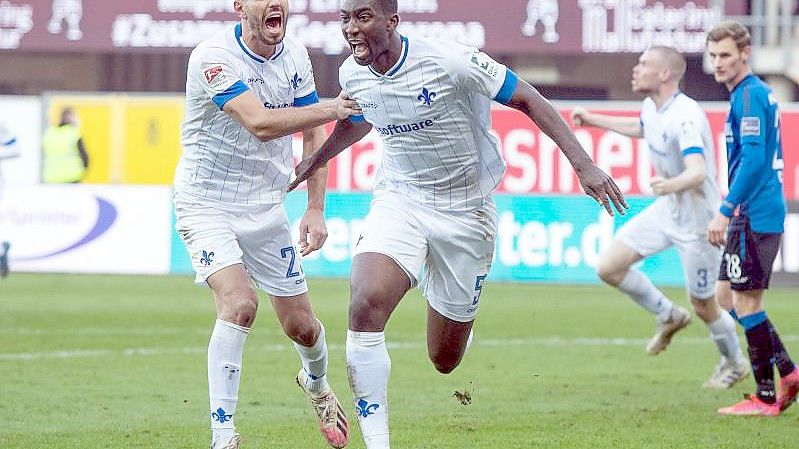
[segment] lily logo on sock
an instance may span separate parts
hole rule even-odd
[[[220,407],[220,408],[216,410],[217,411],[211,413],[211,416],[214,421],[218,421],[220,423],[226,423],[224,422],[230,421],[233,415],[231,414],[226,414],[225,410],[224,409]]]
[[[370,404],[366,401],[364,399],[360,399],[356,406],[356,413],[363,417],[367,417],[375,413],[375,411],[379,408],[379,404],[375,403],[374,404]]]

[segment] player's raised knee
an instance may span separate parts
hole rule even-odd
[[[613,285],[618,285],[622,280],[624,276],[624,272],[621,271],[611,264],[600,261],[596,268],[596,273],[599,278],[606,283]]]

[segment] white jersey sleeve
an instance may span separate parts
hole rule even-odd
[[[318,103],[319,99],[317,94],[312,66],[307,50],[303,46],[304,57],[301,61],[301,65],[297,67],[297,71],[292,80],[296,87],[295,92],[294,106],[306,106],[312,104]]]
[[[453,76],[458,84],[467,91],[474,91],[502,103],[507,103],[516,87],[518,79],[506,66],[496,61],[488,55],[473,47],[463,46],[461,52],[454,54],[452,59],[447,62]]]
[[[13,158],[19,155],[17,140],[15,136],[5,122],[0,122],[0,160],[5,159]]]
[[[229,62],[230,56],[225,49],[205,46],[197,48],[191,55],[188,67],[189,78],[194,78],[197,83],[221,110],[226,103],[247,90],[247,85],[241,80],[236,71]]]
[[[678,144],[683,156],[690,154],[704,154],[706,150],[699,124],[694,114],[689,114],[682,119],[677,125],[679,126],[675,133],[677,137]]]

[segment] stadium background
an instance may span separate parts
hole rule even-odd
[[[12,240],[12,274],[0,283],[0,446],[11,448],[207,448],[206,352],[214,306],[206,289],[192,285],[187,256],[173,229],[170,185],[178,156],[186,61],[192,45],[231,20],[231,0],[0,0],[0,116],[16,133],[22,156],[1,165],[0,240]],[[643,351],[654,321],[615,290],[597,283],[593,270],[600,247],[625,218],[611,219],[585,196],[552,142],[518,113],[497,106],[492,124],[510,168],[497,193],[501,221],[491,281],[483,291],[474,342],[460,368],[446,377],[430,368],[425,345],[425,303],[416,289],[400,304],[386,330],[392,359],[392,438],[395,448],[565,448],[795,448],[797,406],[775,420],[740,420],[719,418],[714,412],[753,388],[749,378],[729,391],[706,391],[699,388],[719,357],[701,322],[686,328],[662,356],[646,357]],[[487,50],[553,99],[566,118],[574,105],[635,116],[641,99],[629,91],[630,72],[639,52],[654,42],[674,45],[688,55],[689,69],[682,89],[705,105],[723,157],[722,127],[728,94],[704,70],[701,53],[707,28],[722,17],[739,18],[753,29],[755,71],[771,84],[782,104],[786,191],[791,210],[773,287],[768,294],[769,314],[796,355],[799,314],[799,103],[799,25],[796,0],[398,0],[409,34],[455,38]],[[327,203],[329,239],[322,250],[305,260],[315,311],[327,328],[332,383],[341,398],[349,396],[344,364],[349,265],[354,241],[368,202],[381,140],[373,133],[331,162]],[[311,423],[313,413],[294,385],[297,357],[265,303],[247,345],[238,425],[247,448],[305,449],[325,445]],[[294,11],[289,20],[290,34],[310,47],[321,95],[337,94],[337,66],[344,57],[336,16],[337,0],[290,0]],[[78,185],[41,184],[41,135],[65,104],[77,107],[91,163],[86,181]],[[644,142],[593,129],[577,128],[577,136],[599,164],[614,176],[636,211],[650,203],[648,154]],[[677,256],[671,251],[645,262],[643,268],[674,302],[687,306]],[[297,192],[286,203],[294,222],[304,210],[304,192]],[[470,392],[474,401],[467,408],[454,399],[453,391]],[[364,447],[350,410],[353,449]],[[541,12],[533,32],[523,24]]]
[[[3,165],[6,192],[0,204],[0,231],[13,244],[12,265],[17,272],[188,273],[191,269],[187,256],[171,226],[170,186],[180,150],[179,128],[182,117],[186,58],[193,45],[232,20],[232,1],[139,0],[124,2],[65,0],[3,0],[0,4],[0,93],[0,116],[16,133],[22,156]],[[574,104],[635,116],[640,98],[629,92],[630,71],[640,51],[652,43],[671,44],[688,55],[689,68],[682,90],[705,103],[717,140],[717,151],[724,148],[723,129],[726,93],[703,70],[702,52],[706,30],[722,16],[742,18],[754,28],[754,68],[772,84],[782,103],[786,193],[792,203],[782,255],[777,259],[777,282],[797,283],[799,276],[799,216],[797,212],[799,164],[799,108],[792,102],[799,90],[799,31],[792,1],[748,1],[540,0],[508,1],[499,13],[488,1],[400,0],[405,34],[450,37],[485,49],[554,99],[566,118]],[[600,249],[625,218],[604,216],[582,193],[576,178],[552,142],[517,112],[497,106],[493,111],[493,126],[508,164],[508,172],[497,192],[500,222],[492,280],[597,283],[593,270]],[[312,276],[345,278],[381,150],[380,138],[374,132],[331,163],[327,212],[330,237],[323,250],[306,259],[305,270]],[[337,66],[345,56],[344,40],[329,37],[338,34],[337,0],[292,0],[287,33],[310,47],[320,94],[333,97],[337,92]],[[66,104],[77,108],[91,164],[83,185],[44,186],[40,184],[40,135]],[[575,132],[600,166],[610,172],[630,200],[634,212],[650,203],[648,155],[645,142],[586,127]],[[674,250],[645,261],[643,268],[659,284],[679,285],[683,279]],[[292,221],[300,219],[304,194],[291,194],[287,204]],[[723,150],[718,158],[721,186],[726,185]],[[301,138],[295,136],[295,154],[299,157]]]

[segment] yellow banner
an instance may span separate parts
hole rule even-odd
[[[104,95],[51,95],[46,108],[49,125],[57,124],[64,107],[72,107],[76,111],[85,147],[89,156],[89,168],[83,182],[103,184],[172,184],[175,167],[181,153],[180,140],[180,127],[184,111],[184,100],[182,96],[153,96],[108,94]]]

